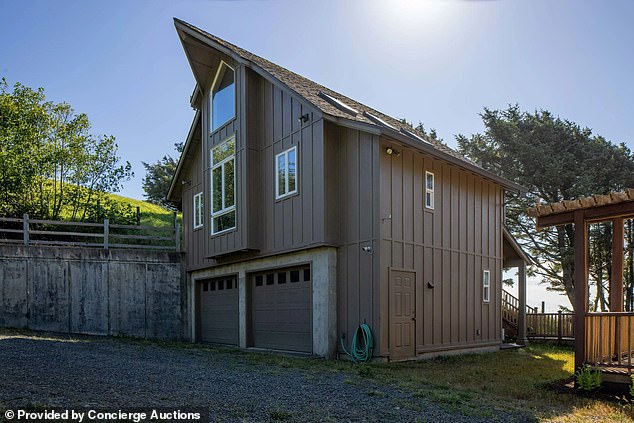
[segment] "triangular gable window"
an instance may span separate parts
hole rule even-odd
[[[211,131],[214,131],[235,117],[235,70],[224,62],[221,62],[212,85],[211,96]]]

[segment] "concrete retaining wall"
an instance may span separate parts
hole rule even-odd
[[[101,249],[0,245],[0,326],[60,332],[108,335],[127,335],[146,338],[181,339],[185,332],[183,320],[187,305],[184,273],[181,253],[168,252],[125,250],[105,250]]]

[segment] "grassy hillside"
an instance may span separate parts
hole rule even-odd
[[[141,200],[134,199],[114,194],[108,194],[108,196],[111,200],[119,202],[123,204],[130,204],[135,211],[136,207],[140,207],[141,221],[141,225],[164,227],[171,227],[173,224],[173,212],[157,205]],[[182,216],[179,212],[178,217],[178,222],[181,223]]]

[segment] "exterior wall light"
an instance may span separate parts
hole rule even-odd
[[[400,155],[400,152],[399,152],[391,147],[387,147],[386,150],[385,149],[387,155],[391,156],[393,155],[397,157]]]

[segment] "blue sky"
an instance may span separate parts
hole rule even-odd
[[[172,18],[181,18],[237,45],[388,114],[433,128],[452,146],[455,133],[470,134],[484,129],[478,114],[485,107],[498,109],[515,102],[528,111],[541,108],[590,128],[614,142],[633,145],[634,59],[634,1],[505,0],[495,1],[440,0],[210,1],[59,1],[3,0],[0,10],[0,76],[34,87],[44,87],[49,100],[65,101],[90,117],[94,133],[115,135],[122,157],[131,162],[137,177],[126,184],[123,195],[142,198],[141,180],[144,173],[141,161],[152,162],[173,151],[173,143],[184,140],[193,115],[188,100],[195,83],[176,34]]]

